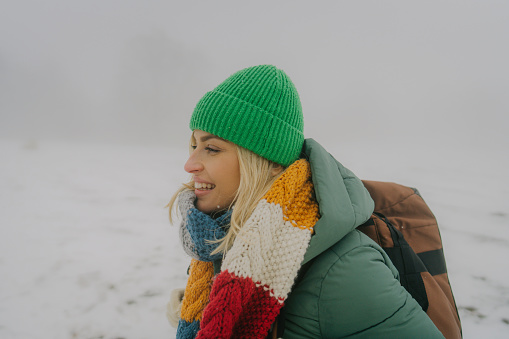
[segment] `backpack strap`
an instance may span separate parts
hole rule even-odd
[[[390,221],[381,213],[374,212],[373,214],[385,223],[390,231],[394,246],[395,247],[385,247],[383,248],[400,274],[400,283],[412,296],[419,304],[424,311],[426,312],[429,306],[429,302],[421,273],[427,271],[426,267],[419,257],[410,246],[400,231],[394,227]]]

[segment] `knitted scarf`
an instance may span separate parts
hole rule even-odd
[[[251,216],[238,233],[232,247],[227,252],[222,263],[220,273],[214,276],[213,260],[222,258],[222,253],[211,257],[210,252],[218,245],[206,240],[220,239],[226,234],[231,214],[227,213],[215,220],[194,208],[195,195],[192,191],[182,193],[179,199],[179,208],[183,217],[180,234],[185,251],[193,257],[190,267],[188,280],[182,305],[181,316],[176,338],[265,338],[268,333],[292,287],[312,235],[314,225],[318,219],[318,206],[313,197],[313,189],[309,163],[301,158],[288,167],[259,202]]]

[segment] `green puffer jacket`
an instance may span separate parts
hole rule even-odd
[[[321,217],[315,226],[315,233],[312,238],[303,263],[307,270],[292,291],[284,306],[284,338],[443,338],[443,336],[409,293],[400,285],[398,273],[382,248],[355,228],[365,222],[370,216],[374,207],[372,199],[360,180],[350,171],[341,165],[314,140],[307,138],[304,149],[307,157],[311,164],[312,176]]]

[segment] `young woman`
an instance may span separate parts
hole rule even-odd
[[[297,92],[288,76],[274,66],[262,65],[241,70],[230,77],[199,101],[191,118],[191,153],[184,167],[193,179],[176,193],[169,205],[177,205],[182,218],[180,234],[184,249],[192,258],[187,286],[183,298],[169,313],[179,312],[177,338],[266,338],[271,331],[288,338],[443,338],[441,334],[416,302],[399,283],[397,271],[381,247],[355,229],[367,220],[373,212],[373,201],[361,181],[312,139],[304,139],[302,110]],[[284,322],[275,321],[284,306]]]

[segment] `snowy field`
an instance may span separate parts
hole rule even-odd
[[[177,227],[169,225],[165,206],[174,190],[187,176],[182,167],[187,153],[166,147],[157,147],[83,143],[3,140],[0,144],[0,204],[0,339],[136,339],[173,338],[175,333],[165,318],[165,307],[171,289],[185,286],[188,259],[179,246]],[[441,230],[451,283],[459,309],[465,338],[509,338],[509,274],[507,262],[509,255],[509,181],[507,174],[509,159],[504,149],[402,144],[383,145],[366,142],[324,146],[362,179],[393,181],[418,188],[437,216]]]

